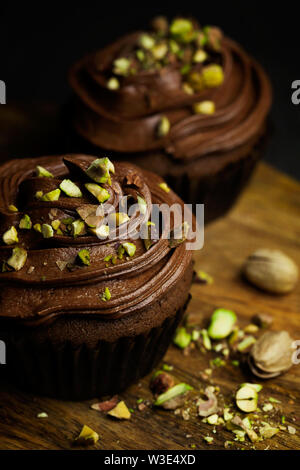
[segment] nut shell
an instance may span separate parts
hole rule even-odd
[[[294,261],[280,251],[267,249],[259,249],[249,256],[245,263],[243,272],[248,280],[256,286],[268,292],[279,294],[284,294],[293,290],[298,280],[298,268]]]

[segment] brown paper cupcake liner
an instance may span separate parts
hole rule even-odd
[[[9,378],[19,387],[33,393],[62,399],[79,400],[119,393],[151,371],[157,365],[164,355],[182,318],[188,302],[177,311],[175,315],[166,319],[159,327],[152,328],[149,332],[133,337],[124,337],[114,342],[100,341],[95,349],[91,349],[84,343],[76,348],[69,343],[60,348],[48,341],[44,343],[28,341],[25,334],[17,339],[12,339],[7,345],[7,359]]]

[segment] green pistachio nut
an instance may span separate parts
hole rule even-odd
[[[114,174],[115,173],[115,169],[113,163],[106,157],[98,159],[97,159],[92,162],[92,163],[86,171],[86,173],[91,179],[97,183],[101,183],[104,184],[106,183],[111,184],[110,177],[110,173]]]
[[[203,68],[202,72],[202,76],[204,81],[205,86],[209,88],[213,87],[217,87],[221,85],[223,83],[224,79],[224,74],[223,69],[220,65],[216,64],[212,64]]]
[[[125,250],[128,255],[128,256],[133,257],[136,251],[136,245],[130,242],[126,242],[122,244],[122,246]]]
[[[42,228],[40,223],[37,223],[33,225],[33,229],[37,232],[41,233],[42,232]]]
[[[120,88],[120,84],[118,79],[115,77],[111,77],[107,82],[107,88],[110,90],[114,91],[119,89]]]
[[[191,333],[190,335],[183,326],[177,329],[174,339],[173,340],[173,341],[175,345],[182,349],[186,348],[190,343],[192,339]]]
[[[11,267],[16,271],[18,271],[22,269],[26,262],[27,258],[27,251],[21,247],[15,247],[12,252],[12,256],[8,259],[7,264]]]
[[[44,238],[52,238],[54,236],[54,232],[52,226],[48,224],[42,224],[41,230]]]
[[[155,41],[153,37],[147,34],[142,34],[139,39],[139,45],[143,48],[147,50],[151,50],[154,46],[155,45]]]
[[[8,206],[8,210],[11,212],[18,212],[18,208],[14,205],[13,206],[12,204]]]
[[[164,404],[166,402],[180,395],[182,395],[189,391],[194,390],[192,389],[194,388],[187,384],[183,383],[180,383],[170,388],[165,392],[158,396],[155,402],[154,403],[155,406],[160,406]]]
[[[60,188],[67,196],[72,197],[80,198],[82,197],[82,193],[79,187],[69,179],[64,179],[60,184]]]
[[[57,219],[56,219],[51,222],[51,226],[52,226],[54,230],[58,230],[58,229],[60,225],[61,221]]]
[[[161,60],[165,57],[168,52],[168,47],[166,43],[162,42],[157,44],[151,49],[151,52],[153,56],[156,60]]]
[[[193,108],[195,114],[203,114],[210,115],[215,113],[215,105],[213,101],[206,100],[196,103],[194,103]]]
[[[52,178],[54,177],[53,174],[43,167],[38,165],[36,167],[36,173],[38,177],[43,177]]]
[[[41,199],[43,201],[57,201],[59,199],[61,192],[61,190],[60,189],[56,189],[54,190],[49,192],[42,196]]]
[[[108,221],[109,225],[118,226],[129,221],[130,219],[128,215],[126,213],[122,212],[114,213],[109,214],[108,219]]]
[[[90,231],[96,235],[97,235],[98,238],[103,239],[107,238],[109,235],[110,231],[110,227],[107,225],[100,225],[100,226],[94,229],[90,229]]]
[[[193,31],[193,26],[192,22],[187,19],[183,18],[177,18],[172,21],[172,22],[170,26],[170,32],[172,36],[179,37],[185,36]]]
[[[101,203],[102,203],[109,199],[110,195],[110,193],[104,188],[94,183],[87,183],[86,185],[85,183],[85,188]]]
[[[3,235],[2,237],[3,241],[6,245],[12,245],[19,242],[18,238],[18,234],[16,228],[13,226],[11,226]]]
[[[169,132],[171,127],[169,119],[165,116],[162,116],[158,124],[157,129],[157,136],[160,138],[162,138],[166,136]]]
[[[19,228],[22,229],[31,229],[32,227],[32,223],[30,218],[26,213],[22,218],[19,223]]]
[[[123,57],[114,60],[113,65],[113,70],[114,74],[123,76],[127,76],[129,73],[130,66],[130,62],[127,58]]]
[[[71,225],[71,233],[74,238],[81,235],[85,232],[85,223],[81,220],[75,220]]]
[[[205,88],[205,84],[203,76],[198,72],[194,71],[190,73],[189,74],[187,78],[188,83],[192,88],[195,92],[200,92],[204,90]]]
[[[90,253],[88,249],[83,249],[79,251],[77,255],[79,262],[83,264],[84,265],[89,266],[90,264]]]
[[[234,312],[229,310],[223,309],[216,309],[212,315],[210,324],[208,330],[208,335],[213,339],[223,339],[227,337],[232,332],[234,325],[236,321],[236,316]]]
[[[140,196],[138,194],[137,199],[138,203],[140,212],[142,215],[146,214],[147,210],[147,204],[145,200]]]
[[[195,53],[193,57],[193,62],[196,63],[200,63],[204,62],[207,58],[207,53],[202,49],[198,49]]]
[[[101,300],[105,301],[109,301],[111,298],[111,293],[108,287],[107,286],[102,294],[101,299]]]

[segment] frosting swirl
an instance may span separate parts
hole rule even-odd
[[[139,152],[162,150],[177,160],[182,161],[203,157],[218,152],[230,151],[250,141],[260,133],[271,104],[271,89],[269,81],[260,65],[251,58],[240,46],[230,39],[222,36],[217,28],[211,28],[213,32],[217,31],[221,38],[219,47],[214,47],[208,42],[198,50],[204,54],[201,62],[194,63],[190,58],[188,63],[182,59],[173,60],[169,49],[168,60],[158,62],[159,67],[147,69],[140,68],[132,74],[128,73],[124,76],[117,76],[118,83],[110,82],[109,78],[115,70],[117,59],[127,55],[132,62],[133,54],[142,37],[149,33],[137,32],[125,36],[101,50],[84,58],[74,65],[70,73],[70,83],[77,97],[74,124],[77,131],[94,145],[118,152]],[[192,78],[195,73],[201,76],[210,66],[222,68],[223,80],[207,86],[192,88]],[[189,48],[195,55],[196,39],[186,45],[177,41],[184,52]],[[167,119],[170,127],[162,136],[157,131],[163,119]],[[197,103],[211,103],[210,111],[195,112]],[[192,30],[199,35],[206,31],[206,42],[209,33],[205,27],[202,31],[194,21]],[[163,38],[167,41],[174,40],[170,30]]]
[[[143,201],[143,210],[135,210],[116,226],[108,238],[103,236],[100,240],[95,234],[95,220],[84,218],[82,209],[100,206],[94,194],[87,190],[87,184],[94,183],[88,170],[93,165],[94,157],[83,155],[70,155],[63,157],[44,157],[36,159],[13,160],[1,166],[0,193],[0,231],[3,240],[0,249],[0,259],[2,263],[0,305],[0,317],[32,324],[48,321],[60,315],[96,315],[104,319],[119,318],[147,306],[159,298],[181,278],[191,261],[191,252],[186,250],[184,242],[172,249],[163,229],[146,249],[146,243],[140,238],[132,240],[131,235],[137,227],[150,221],[152,204],[166,204],[183,203],[172,191],[166,192],[161,179],[152,173],[143,171],[128,163],[116,163],[113,173],[107,173],[101,187],[107,191],[106,202],[101,205],[103,212],[96,224],[102,228],[101,218],[115,214],[123,197],[132,202]],[[20,248],[27,254],[21,268],[13,269],[14,264],[8,262],[15,247]],[[53,199],[48,196],[59,188],[64,188],[67,180],[77,187],[77,193],[68,194],[66,189]],[[12,228],[17,231],[17,240],[12,240],[4,235]],[[80,252],[88,256],[88,262],[80,263]],[[81,223],[79,232],[74,231],[77,221]],[[125,239],[123,226],[129,231]],[[133,249],[126,252],[124,247]]]

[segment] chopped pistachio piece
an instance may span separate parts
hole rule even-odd
[[[75,444],[80,445],[93,445],[97,443],[99,439],[99,437],[98,433],[94,431],[89,427],[85,425],[84,425],[79,435],[75,440]]]
[[[169,132],[171,127],[169,119],[165,116],[162,116],[158,124],[157,129],[157,136],[160,138],[162,138],[166,136]]]
[[[41,233],[42,232],[42,228],[40,223],[37,223],[33,225],[33,229],[37,232]]]
[[[240,387],[246,387],[244,386],[255,388],[253,389],[257,392],[260,392],[262,390],[263,386],[260,384],[244,383],[240,385],[242,386]]]
[[[107,84],[107,88],[111,90],[118,90],[120,88],[120,84],[118,79],[116,77],[112,77],[108,80]]]
[[[281,401],[275,398],[271,397],[269,397],[269,402],[279,404],[281,403]]]
[[[122,244],[122,246],[125,250],[128,255],[128,256],[133,257],[136,251],[136,245],[132,243],[128,242],[126,242]]]
[[[109,199],[110,195],[108,191],[97,184],[93,183],[89,183],[85,184],[86,189],[101,203],[102,203]]]
[[[260,328],[256,325],[254,324],[250,324],[248,325],[244,328],[244,332],[248,334],[252,334],[257,332],[259,329]]]
[[[189,84],[195,92],[199,92],[203,90],[205,87],[205,82],[203,77],[204,76],[199,73],[200,72],[194,71],[190,73],[189,74],[187,78]]]
[[[37,199],[41,199],[43,196],[43,192],[41,191],[37,191],[35,195],[36,200]]]
[[[231,332],[236,321],[236,316],[234,312],[229,310],[223,309],[216,309],[212,315],[210,324],[208,330],[208,335],[213,339],[223,339],[227,337]]]
[[[237,391],[236,396],[236,403],[239,409],[247,413],[249,413],[254,412],[257,408],[258,396],[257,392],[254,387],[246,385],[244,385]]]
[[[32,223],[30,217],[26,214],[25,214],[20,221],[19,226],[20,229],[31,229],[32,227]]]
[[[46,412],[42,412],[37,414],[37,418],[41,419],[48,418],[48,414]]]
[[[214,438],[210,436],[204,436],[203,439],[209,444],[211,444],[213,442]]]
[[[170,26],[170,31],[171,35],[176,36],[183,36],[188,33],[190,33],[193,29],[193,27],[192,22],[187,19],[183,18],[177,18],[172,21],[172,22]]]
[[[264,421],[263,426],[259,427],[259,432],[260,436],[264,439],[268,439],[273,437],[273,436],[279,432],[279,428],[272,427],[272,426],[265,422]]]
[[[266,403],[268,404],[263,405],[262,409],[264,412],[268,412],[273,410],[273,405],[270,403]]]
[[[145,213],[146,215],[147,210],[147,206],[146,202],[141,196],[137,195],[137,199],[139,207],[140,213],[144,215]]]
[[[48,224],[42,224],[41,231],[42,229],[42,234],[44,238],[50,238],[54,236],[54,232],[52,226]]]
[[[107,225],[102,225],[96,228],[97,229],[92,229],[93,233],[99,237],[100,238],[107,238],[109,235],[110,231],[110,227]]]
[[[26,262],[27,258],[27,251],[21,247],[15,247],[12,252],[12,256],[7,260],[7,264],[11,267],[16,271],[18,271],[22,269]]]
[[[105,183],[111,184],[110,173],[114,174],[115,173],[115,169],[113,163],[106,157],[105,157],[98,159],[94,160],[87,170],[86,169],[86,173],[94,182],[98,183],[106,184]]]
[[[189,228],[189,223],[185,221],[184,223],[176,227],[170,231],[169,238],[169,247],[171,248],[175,248],[186,240],[188,234]]]
[[[189,84],[190,83],[184,82],[182,86],[183,91],[188,94],[190,95],[194,94],[194,90],[193,89]]]
[[[163,182],[161,183],[158,184],[158,185],[161,189],[167,193],[171,192],[170,191],[170,187],[166,184],[168,183]]]
[[[215,87],[219,86],[223,83],[224,79],[224,75],[223,70],[221,66],[217,64],[212,64],[203,68],[202,74],[205,85],[210,88],[211,87]]]
[[[18,208],[14,205],[13,206],[12,204],[8,206],[9,211],[12,212],[18,212]]]
[[[16,228],[13,226],[12,226],[3,234],[2,238],[4,243],[8,245],[12,245],[16,243],[18,243],[18,234]]]
[[[166,402],[180,395],[182,395],[194,388],[189,385],[184,383],[180,383],[170,388],[165,392],[158,396],[155,402],[154,403],[155,406],[160,406],[164,404]]]
[[[206,101],[199,102],[194,104],[193,107],[194,113],[199,114],[208,114],[206,115],[214,114],[215,112],[215,105],[213,101],[206,100]]]
[[[166,55],[168,51],[168,47],[167,44],[162,42],[163,43],[156,44],[152,49],[151,47],[151,52],[153,56],[156,60],[160,60],[164,58]]]
[[[38,177],[45,177],[52,178],[54,177],[53,174],[43,167],[38,165],[36,167],[36,173]]]
[[[81,220],[75,220],[71,225],[71,235],[72,233],[73,237],[76,237],[83,234],[85,230],[85,223]]]
[[[207,417],[206,420],[208,424],[215,425],[218,423],[219,418],[218,414],[214,414],[212,415]]]
[[[136,55],[139,61],[142,62],[145,60],[145,54],[143,50],[142,49],[139,49],[136,51]]]
[[[83,249],[79,251],[77,255],[78,258],[81,263],[88,266],[90,265],[90,253],[88,249]]]
[[[196,63],[200,63],[204,62],[207,58],[207,53],[202,49],[198,49],[195,53],[193,57],[193,62]]]
[[[115,60],[114,59],[113,66],[114,66],[113,69],[114,74],[123,76],[127,76],[129,72],[130,64],[130,62],[127,58],[123,57],[122,57]]]
[[[41,199],[43,201],[57,201],[59,199],[61,191],[60,189],[56,189],[54,190],[49,192],[42,196]],[[36,195],[37,197],[37,194]]]
[[[102,294],[101,299],[103,301],[109,301],[111,298],[111,293],[108,287],[107,286]]]
[[[130,419],[131,415],[131,413],[124,401],[120,401],[112,410],[108,411],[108,415],[118,419]]]
[[[200,337],[200,333],[201,334],[199,330],[194,329],[192,332],[192,341],[198,341]]]
[[[231,421],[234,415],[232,414],[234,413],[231,413],[229,408],[224,408],[223,415],[223,416],[225,422],[230,421]]]
[[[142,34],[139,39],[139,42],[140,46],[147,50],[148,50],[152,49],[155,45],[155,40],[150,35],[146,34]]]
[[[173,341],[175,345],[182,349],[186,348],[190,343],[192,338],[190,334],[186,331],[186,328],[182,327],[181,327],[177,329],[174,339],[173,340]]]
[[[61,221],[57,219],[56,219],[52,221],[51,224],[54,230],[58,230],[58,229],[60,225]]]
[[[202,341],[203,339],[203,344],[206,350],[211,350],[212,348],[211,342],[207,331],[206,329],[202,329],[201,331]]]
[[[179,44],[174,40],[172,38],[169,42],[169,46],[172,53],[174,54],[178,54],[180,52],[180,48]]]
[[[82,197],[82,193],[79,187],[69,179],[64,179],[60,184],[60,188],[67,196],[72,197],[80,198]]]
[[[118,226],[130,220],[129,216],[126,213],[122,212],[117,212],[109,214],[108,218],[108,222],[109,224],[114,226]]]
[[[196,273],[196,281],[205,284],[212,284],[213,282],[213,277],[204,271],[200,270],[197,270]]]
[[[250,335],[249,335],[238,344],[237,348],[239,352],[243,352],[247,350],[256,342],[256,338]]]

